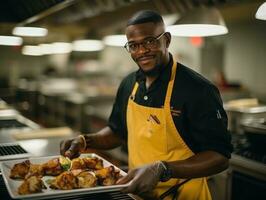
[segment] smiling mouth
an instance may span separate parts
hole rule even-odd
[[[138,63],[145,64],[146,64],[152,61],[154,58],[153,56],[144,56],[142,57],[141,57],[137,59]]]

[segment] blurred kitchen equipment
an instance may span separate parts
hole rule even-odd
[[[71,94],[70,94],[64,98],[65,112],[65,123],[69,126],[75,130],[81,131],[82,125],[82,118],[87,100],[86,96],[81,93],[75,92]]]
[[[19,114],[20,113],[13,109],[8,109],[6,110],[0,110],[0,133],[3,132],[11,131],[12,130],[17,130],[30,129],[30,130],[39,128],[39,125],[26,118]]]
[[[224,105],[224,107],[227,113],[228,117],[228,127],[231,132],[236,133],[242,133],[243,131],[241,127],[241,123],[242,121],[246,121],[251,119],[262,118],[266,118],[266,106],[264,105],[260,105],[257,99],[253,98],[249,98],[251,99],[241,99],[229,101]]]
[[[241,126],[247,139],[247,144],[248,142],[247,148],[243,149],[241,154],[246,157],[257,161],[266,164],[266,118],[262,118],[260,119],[255,119],[244,121],[242,121]]]
[[[243,133],[241,134],[236,133],[232,134],[232,142],[234,146],[234,152],[230,161],[230,187],[231,185],[230,194],[230,199],[234,200],[238,200],[261,199],[266,199],[266,166],[265,168],[266,160],[266,118],[261,118],[257,119],[253,118],[254,119],[250,119],[242,121],[240,125],[242,129]]]
[[[114,100],[115,96],[99,96],[97,97],[89,97],[88,100],[86,107],[85,106],[84,111],[82,119],[83,120],[82,124],[82,128],[84,132],[93,132],[98,131],[106,126],[108,122],[108,119],[111,113]]]
[[[58,127],[56,128],[46,128],[35,130],[26,131],[22,131],[12,132],[11,135],[17,140],[34,139],[46,138],[57,137],[64,137],[71,136],[72,132],[73,132],[70,128],[66,127]]]
[[[17,143],[13,142],[15,143],[0,143],[0,161],[3,160],[16,159],[21,158],[25,158],[30,156],[31,154],[29,153],[22,147]]]

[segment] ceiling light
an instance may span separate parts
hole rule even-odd
[[[255,15],[255,18],[262,20],[266,20],[266,2],[264,2],[258,9]]]
[[[20,46],[22,44],[23,40],[21,37],[9,36],[0,36],[0,45],[15,46]]]
[[[29,45],[25,45],[22,49],[22,54],[26,55],[35,56],[39,56],[43,55],[40,47],[38,46]]]
[[[103,42],[104,40],[104,44],[111,46],[124,46],[126,44],[127,40],[126,36],[124,35],[110,35],[105,37],[104,36]]]
[[[228,33],[228,30],[220,13],[216,8],[212,7],[206,7],[202,6],[202,7],[194,9],[193,10],[186,13],[186,15],[181,18],[177,21],[175,25],[169,26],[168,26],[166,30],[170,32],[172,35],[177,36],[193,37],[197,37],[201,36],[202,37],[220,35]]]
[[[41,49],[42,54],[46,55],[54,53],[53,52],[53,45],[51,44],[40,44],[38,45]]]
[[[84,52],[91,51],[99,51],[103,49],[104,47],[103,43],[101,42],[103,41],[97,40],[77,40],[72,43],[73,45],[73,51],[80,51]]]
[[[48,32],[48,30],[44,28],[34,27],[16,27],[14,28],[12,33],[15,35],[24,36],[41,37],[46,36]]]
[[[56,43],[52,43],[52,53],[57,54],[61,54],[70,53],[72,50],[72,45],[71,43],[61,42],[54,42]]]

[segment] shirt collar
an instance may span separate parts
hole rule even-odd
[[[171,74],[171,71],[173,63],[173,58],[171,54],[169,53],[170,58],[168,64],[164,67],[163,68],[157,79],[158,80],[159,78],[159,80],[168,82],[170,78]],[[141,82],[146,80],[146,78],[144,74],[141,70],[138,70],[136,73],[136,78],[137,82]]]

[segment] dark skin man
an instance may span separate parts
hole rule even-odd
[[[129,186],[122,191],[141,195],[149,194],[161,180],[161,177],[165,170],[165,165],[170,172],[171,170],[171,179],[192,179],[214,175],[224,170],[228,167],[229,159],[219,152],[211,150],[205,150],[200,152],[194,153],[184,159],[176,159],[164,160],[163,164],[159,161],[155,160],[151,163],[143,163],[143,165],[138,164],[137,166],[129,170],[128,175],[122,178],[118,182],[118,184],[125,184],[130,182]],[[171,35],[169,32],[165,32],[165,27],[163,22],[143,22],[135,24],[129,25],[126,28],[127,44],[131,56],[145,76],[145,85],[147,90],[159,76],[162,68],[170,62],[170,58],[168,50],[171,40]],[[73,158],[79,156],[81,150],[85,145],[87,148],[102,149],[111,149],[119,146],[127,141],[124,140],[108,126],[99,131],[100,132],[85,135],[86,144],[84,144],[84,139],[81,137],[77,137],[73,139],[62,141],[60,145],[61,154]]]

